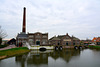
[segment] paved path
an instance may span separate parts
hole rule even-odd
[[[4,48],[0,48],[0,50],[6,50],[7,49],[16,48],[16,46],[14,45],[10,45]]]

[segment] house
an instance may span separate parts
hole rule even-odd
[[[96,41],[97,37],[95,37],[92,39],[92,43],[96,44]]]
[[[79,41],[81,42],[81,45],[88,45],[92,43],[92,40],[88,39],[84,40]]]
[[[71,45],[80,45],[80,39],[77,38],[73,36],[72,37],[68,35],[68,33],[65,35],[58,35],[57,37],[55,36],[49,39],[49,44],[52,45],[68,45],[66,46]]]
[[[14,38],[10,39],[7,43],[7,44],[12,45],[16,45],[16,40],[17,39]]]
[[[92,43],[97,44],[95,45],[100,45],[100,37],[95,37],[92,39]]]
[[[99,36],[96,40],[96,45],[100,45],[100,38]]]

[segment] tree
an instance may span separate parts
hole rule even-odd
[[[6,37],[7,35],[7,34],[1,27],[0,25],[0,46],[2,42],[2,39]]]

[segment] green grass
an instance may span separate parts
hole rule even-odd
[[[14,48],[5,50],[1,50],[0,52],[0,56],[7,56],[8,57],[20,54],[25,53],[31,51],[26,47],[21,47],[17,48]]]
[[[87,47],[92,48],[100,48],[100,46],[96,45],[92,45],[94,46],[90,45]]]

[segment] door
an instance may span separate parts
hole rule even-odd
[[[36,45],[40,45],[40,41],[36,41]]]

